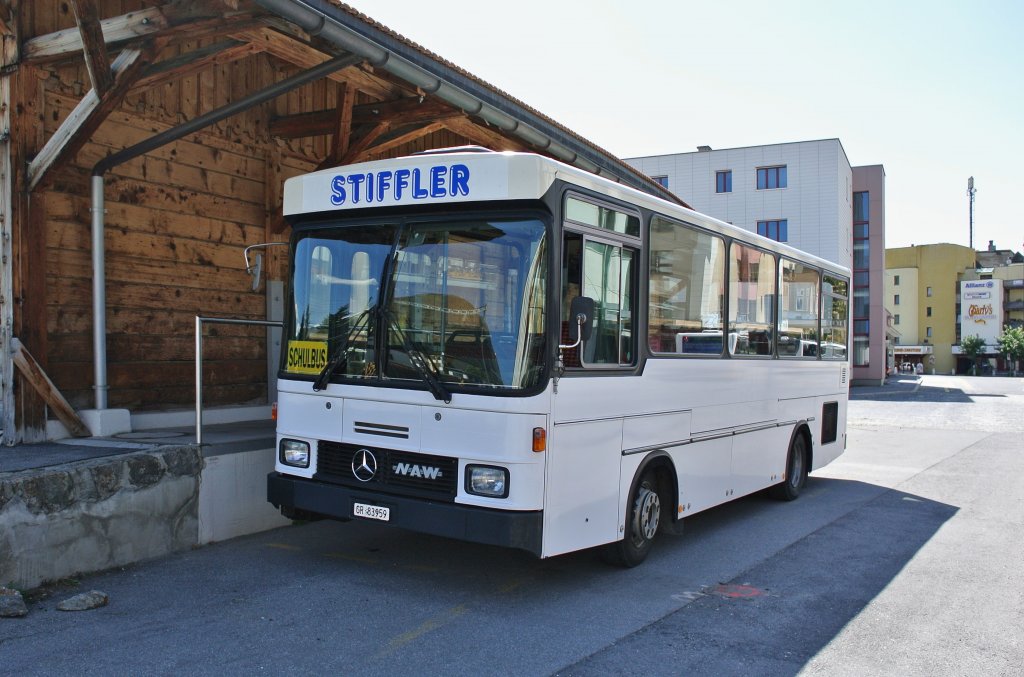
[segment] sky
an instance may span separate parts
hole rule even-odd
[[[347,0],[356,9],[522,101],[621,158],[695,151],[697,145],[725,148],[839,137],[852,165],[884,164],[886,175],[886,247],[943,242],[969,244],[968,176],[975,178],[974,245],[983,250],[991,239],[1000,248],[1024,251],[1024,221],[1020,209],[1024,175],[1024,2],[978,0],[971,2],[876,0],[849,2],[639,0],[611,2],[600,0],[522,0],[503,4],[472,0],[389,0],[385,2]]]

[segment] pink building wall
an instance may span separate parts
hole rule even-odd
[[[879,384],[885,380],[887,363],[884,299],[885,265],[885,174],[883,165],[852,167],[854,192],[869,192],[869,230],[868,234],[869,256],[869,311],[868,319],[870,324],[869,339],[869,363],[865,366],[852,366],[852,384]],[[853,333],[851,328],[851,346],[853,339]]]

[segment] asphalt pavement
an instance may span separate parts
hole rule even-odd
[[[632,570],[614,569],[590,551],[540,561],[518,552],[425,536],[367,523],[316,522],[246,537],[75,581],[32,603],[25,619],[0,619],[0,674],[205,674],[684,675],[966,675],[1020,675],[1024,657],[1024,589],[1020,584],[1024,547],[1024,379],[922,376],[918,381],[852,391],[847,453],[812,477],[804,495],[793,503],[777,503],[760,494],[688,518],[684,536],[660,538],[647,562]],[[92,588],[108,593],[110,606],[87,612],[57,612],[58,600]]]

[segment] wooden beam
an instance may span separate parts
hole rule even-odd
[[[171,9],[171,4],[160,7],[153,7],[100,21],[100,26],[105,44],[117,43],[150,35],[167,29],[171,24],[166,13]],[[65,57],[82,51],[83,47],[82,35],[78,28],[72,28],[36,37],[26,41],[23,46],[23,56],[26,61],[34,61]]]
[[[265,227],[265,242],[280,240],[279,235],[287,229],[287,223],[283,215],[283,189],[282,154],[276,142],[272,140],[269,145],[265,159],[264,175],[266,216]],[[268,249],[265,253],[269,259],[272,253]]]
[[[462,114],[440,101],[429,100],[421,103],[419,97],[411,97],[392,101],[359,105],[352,108],[352,125],[375,124],[385,120],[391,121],[393,128],[413,124],[428,124],[436,120]],[[297,138],[333,134],[337,126],[337,111],[330,109],[275,118],[270,124],[270,133],[281,138]]]
[[[255,42],[263,47],[266,52],[274,57],[305,69],[318,65],[332,56],[294,37],[266,27],[247,30],[241,30],[229,36],[235,39]],[[328,75],[328,79],[341,83],[351,83],[357,90],[377,99],[391,100],[407,93],[400,88],[382,81],[356,68],[349,68],[344,71]]]
[[[4,17],[3,28],[0,32],[0,67],[6,67],[18,63],[20,59],[20,43],[21,39],[19,5],[21,0],[9,0],[10,17]]]
[[[452,118],[444,121],[444,126],[451,131],[464,137],[472,142],[494,150],[501,151],[507,150],[520,151],[530,150],[527,146],[504,136],[482,123],[478,123],[466,117]]]
[[[399,124],[411,124],[424,122],[456,112],[455,108],[437,99],[431,99],[427,100],[422,97],[414,96],[384,102],[365,104],[353,108],[353,124],[374,123],[383,119],[390,119]]]
[[[90,437],[92,433],[36,361],[16,337],[12,337],[11,342],[13,362],[27,381],[43,399],[60,421],[74,437]]]
[[[133,90],[153,87],[177,79],[190,76],[212,67],[222,65],[246,58],[253,54],[259,53],[262,49],[259,45],[252,43],[242,43],[232,40],[226,40],[155,64],[146,70],[133,86]]]
[[[413,129],[393,137],[388,138],[366,149],[361,157],[353,160],[353,162],[358,162],[370,155],[380,154],[416,140],[445,128],[445,122],[440,120],[424,126]]]
[[[21,159],[15,154],[17,138],[9,132],[15,117],[13,113],[18,101],[12,95],[16,89],[12,86],[18,76],[18,69],[4,69],[0,71],[0,128],[6,132],[0,136],[0,262],[0,367],[0,427],[2,431],[2,440],[5,445],[12,445],[18,441],[15,417],[14,376],[11,360],[11,344],[14,313],[13,274],[13,239],[17,231],[14,214],[16,189],[15,183],[20,172],[16,171]],[[17,34],[3,33],[0,55],[0,66],[7,67],[17,62]]]
[[[318,111],[291,115],[274,118],[270,121],[269,131],[272,136],[283,138],[298,138],[331,134],[337,122],[338,111],[334,109],[325,109]]]
[[[94,89],[101,96],[107,92],[113,84],[113,80],[105,42],[98,16],[95,0],[70,0],[75,14],[83,47],[86,66]]]
[[[350,144],[353,120],[353,112],[355,97],[355,88],[346,83],[338,85],[338,94],[337,117],[332,138],[331,151],[329,155],[331,159],[337,159],[346,156]]]
[[[365,150],[374,144],[375,141],[391,129],[391,123],[388,121],[382,121],[367,131],[350,145],[347,153],[342,157],[337,159],[337,165],[351,164],[355,158],[361,157]]]
[[[185,36],[191,40],[207,38],[246,30],[258,24],[252,11],[232,12],[219,8],[212,3],[178,0],[155,7],[151,7],[99,21],[104,44],[109,48],[120,43],[134,44],[147,38],[160,37],[175,38]],[[82,51],[84,46],[82,35],[78,28],[72,28],[36,37],[24,43],[22,53],[25,62],[46,61],[71,57]]]
[[[101,96],[94,90],[90,90],[65,120],[28,166],[27,174],[27,190],[31,192],[50,169],[71,157],[85,144],[92,133],[121,102],[152,54],[159,50],[162,44],[152,44],[149,49],[129,48],[122,51],[113,63],[114,83],[105,95]]]

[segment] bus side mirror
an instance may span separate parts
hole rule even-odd
[[[252,290],[257,291],[260,285],[260,281],[263,265],[263,258],[261,253],[255,253],[253,261],[250,261],[250,251],[259,248],[264,248],[272,246],[287,246],[288,242],[270,242],[259,244],[251,245],[245,248],[243,252],[247,274],[253,278],[252,283]]]
[[[575,344],[590,339],[592,333],[594,310],[595,304],[593,299],[589,297],[579,296],[571,300],[569,319],[569,333],[570,343]],[[582,329],[582,337],[579,335]]]
[[[257,291],[260,285],[262,269],[262,253],[258,253],[254,256],[255,260],[253,264],[247,267],[247,272],[252,276],[252,291]]]

